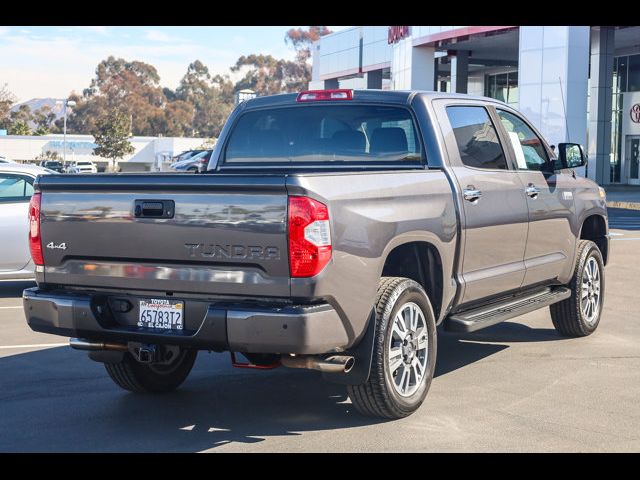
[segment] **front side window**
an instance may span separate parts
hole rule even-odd
[[[378,162],[421,162],[422,152],[413,118],[407,108],[370,105],[342,105],[308,105],[297,107],[266,109],[246,112],[237,121],[231,133],[226,150],[224,164],[239,164],[272,163],[276,164]]]
[[[515,153],[516,163],[518,170],[530,170],[539,171],[544,170],[548,165],[548,155],[545,147],[542,141],[526,123],[517,116],[503,110],[496,110],[508,135]]]
[[[452,127],[463,164],[470,167],[489,169],[499,169],[504,170],[508,169],[506,159],[495,128],[486,109],[480,106],[451,106],[446,109],[448,117]]]

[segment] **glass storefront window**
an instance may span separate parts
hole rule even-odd
[[[486,75],[485,80],[485,96],[502,101],[517,108],[518,100],[518,72],[509,72],[500,74]]]
[[[633,55],[628,57],[628,82],[626,91],[630,92],[635,91],[640,91],[640,55]]]

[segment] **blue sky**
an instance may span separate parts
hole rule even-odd
[[[163,86],[175,88],[191,62],[199,58],[214,73],[229,73],[229,68],[239,56],[254,53],[270,54],[279,58],[293,58],[294,50],[284,42],[285,33],[291,26],[162,27],[88,27],[0,26],[0,85],[7,84],[8,88],[22,101],[40,97],[65,97],[73,90],[80,92],[89,85],[97,64],[110,55],[150,63],[158,69]],[[330,26],[334,32],[346,27]]]

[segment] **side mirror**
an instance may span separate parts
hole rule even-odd
[[[558,164],[556,169],[570,169],[587,165],[587,159],[581,145],[573,143],[558,143]]]

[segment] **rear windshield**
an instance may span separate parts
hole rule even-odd
[[[244,164],[267,163],[274,164],[343,162],[420,162],[422,158],[421,147],[412,116],[407,108],[397,107],[341,104],[337,105],[312,105],[251,111],[240,116],[232,131],[225,153],[225,164]]]

